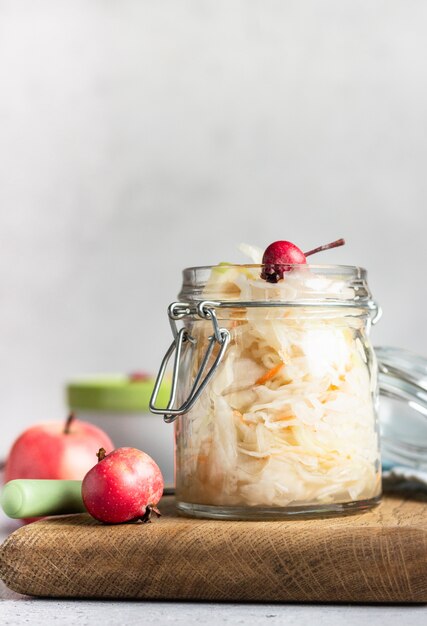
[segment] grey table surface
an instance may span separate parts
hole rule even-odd
[[[74,600],[41,599],[20,595],[8,589],[0,581],[0,626],[27,624],[34,626],[53,624],[64,626],[75,624],[82,626],[110,626],[124,624],[130,626],[140,624],[151,623],[159,625],[180,624],[192,625],[201,623],[205,626],[228,624],[251,624],[272,626],[285,624],[288,626],[308,624],[318,626],[353,626],[367,623],[371,626],[386,624],[390,626],[425,626],[427,622],[427,605],[349,605],[303,604],[281,604],[174,602]],[[9,533],[19,527],[19,523],[7,519],[0,511],[0,542],[4,540]]]

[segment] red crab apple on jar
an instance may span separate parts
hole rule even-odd
[[[299,248],[291,242],[283,240],[276,241],[271,244],[265,249],[262,260],[263,267],[261,278],[271,283],[275,283],[282,279],[285,271],[288,271],[292,268],[286,266],[298,265],[307,263],[306,257],[310,256],[319,252],[341,246],[345,244],[345,240],[342,238],[332,242],[313,249],[305,253]]]
[[[82,499],[87,510],[96,520],[109,524],[113,524],[136,521],[149,522],[152,512],[160,516],[157,505],[162,495],[164,486],[163,477],[159,468],[155,462],[148,454],[131,447],[121,447],[108,454],[101,448],[97,454],[98,462],[84,477],[82,485]]]

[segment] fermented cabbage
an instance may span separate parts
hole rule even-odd
[[[326,307],[296,306],[241,307],[219,311],[220,325],[230,329],[231,339],[225,359],[195,406],[180,422],[177,443],[177,499],[190,503],[231,506],[296,507],[342,503],[371,499],[380,493],[379,450],[375,411],[376,385],[375,357],[366,336],[366,320],[361,311],[336,306]],[[238,294],[238,300],[244,302],[259,301],[296,303],[317,297],[352,300],[355,294],[342,279],[315,276],[306,266],[286,273],[284,279],[275,284],[269,284],[259,278],[259,269],[233,266],[218,271],[214,268],[205,290],[210,293]],[[193,321],[190,331],[197,341],[193,356],[194,376],[203,357],[211,327],[208,321]]]

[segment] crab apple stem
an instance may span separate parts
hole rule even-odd
[[[306,257],[322,251],[341,246],[345,244],[345,240],[342,238],[333,242],[320,246],[305,253]]]
[[[150,505],[150,504],[146,506],[146,509],[144,515],[140,517],[141,521],[144,523],[151,523],[151,520],[152,512],[154,512],[158,518],[162,515],[158,509],[155,505]]]
[[[156,515],[157,517],[161,517],[162,515],[158,508],[156,506],[152,505],[151,506],[152,510]]]
[[[63,432],[64,434],[68,434],[70,433],[70,429],[72,424],[75,419],[75,414],[72,412],[71,412],[68,417],[65,423]]]
[[[102,461],[105,457],[106,455],[106,451],[105,449],[101,447],[97,453],[96,455],[98,459],[98,462]]]

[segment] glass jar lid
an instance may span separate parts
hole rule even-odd
[[[427,471],[427,359],[402,349],[390,347],[376,347],[375,351],[378,359],[379,375],[380,403],[379,411],[383,465],[385,469],[398,465]]]

